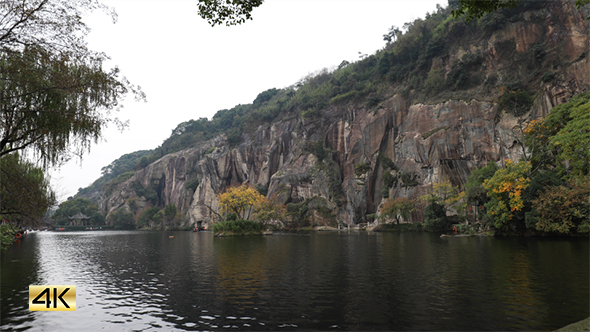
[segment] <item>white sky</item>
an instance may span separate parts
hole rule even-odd
[[[218,110],[252,102],[259,93],[271,88],[283,88],[293,84],[310,73],[337,66],[344,60],[352,62],[358,60],[359,53],[373,54],[384,46],[383,36],[392,25],[400,26],[436,10],[436,3],[446,6],[445,0],[267,0],[252,12],[253,19],[238,26],[209,26],[205,20],[199,17],[195,0],[111,0],[102,2],[115,8],[119,18],[116,24],[103,12],[97,11],[84,20],[93,29],[87,39],[92,50],[105,52],[112,60],[105,64],[106,69],[117,65],[133,84],[141,86],[147,97],[147,102],[135,102],[131,96],[125,101],[123,110],[117,114],[120,119],[130,121],[130,126],[121,133],[113,126],[104,131],[104,141],[92,146],[90,153],[85,154],[82,161],[74,159],[59,169],[50,171],[51,181],[60,201],[76,194],[79,188],[87,187],[101,175],[99,170],[124,154],[158,147],[180,122],[203,117],[211,118]]]

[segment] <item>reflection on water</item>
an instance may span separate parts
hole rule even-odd
[[[213,238],[211,233],[171,232],[104,231],[63,233],[39,232],[31,235],[1,255],[1,324],[3,330],[57,331],[104,330],[114,331],[185,330],[497,330],[552,330],[589,316],[589,239],[509,239],[480,237],[441,239],[432,234],[414,233],[393,234],[341,233],[287,234],[268,237]],[[29,312],[27,298],[29,285],[72,284],[77,286],[77,312]]]

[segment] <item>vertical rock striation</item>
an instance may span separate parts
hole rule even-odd
[[[554,106],[565,102],[574,95],[590,88],[589,24],[575,9],[572,3],[555,2],[546,12],[545,22],[529,21],[512,23],[483,41],[454,49],[448,58],[433,61],[433,67],[442,67],[449,71],[453,63],[467,53],[483,53],[486,78],[497,74],[499,83],[510,78],[501,76],[501,69],[510,68],[511,75],[525,75],[526,68],[514,66],[503,55],[502,42],[514,43],[514,52],[525,55],[540,39],[555,47],[565,47],[555,56],[564,57],[564,67],[558,68],[560,79],[539,84],[532,108],[523,116],[519,118],[502,111],[494,95],[482,98],[476,92],[471,100],[449,100],[434,104],[412,103],[394,93],[371,109],[360,102],[327,106],[319,118],[308,119],[300,116],[280,120],[243,135],[241,145],[231,148],[223,135],[198,146],[165,156],[141,170],[110,194],[102,196],[101,207],[107,214],[123,206],[138,211],[148,206],[175,204],[185,217],[185,224],[209,223],[215,219],[218,209],[217,195],[227,187],[244,183],[268,188],[268,195],[282,203],[298,203],[316,196],[326,199],[328,209],[342,222],[352,224],[364,221],[367,214],[376,213],[386,197],[416,197],[425,193],[435,183],[447,180],[454,186],[463,187],[471,171],[491,161],[502,162],[506,159],[518,160],[524,153],[519,139],[523,124],[532,119],[545,116]],[[384,188],[383,176],[387,171],[400,179],[392,188]],[[137,192],[137,183],[157,193],[151,201]],[[200,181],[194,193],[184,185],[193,177]],[[367,165],[366,172],[359,174],[359,164]],[[411,219],[420,220],[420,211],[414,213]],[[386,164],[386,160],[392,160],[396,167]]]

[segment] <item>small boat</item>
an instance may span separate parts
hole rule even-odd
[[[203,227],[194,227],[193,229],[193,233],[194,232],[204,231],[206,229]]]

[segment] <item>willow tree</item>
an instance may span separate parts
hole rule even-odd
[[[50,188],[49,182],[45,176],[43,170],[32,163],[23,159],[15,152],[0,159],[0,219],[6,220],[15,225],[23,226],[24,225],[30,226],[38,224],[44,216],[47,210],[55,204],[56,200],[54,192]]]
[[[111,123],[124,126],[113,114],[120,102],[129,91],[140,99],[145,98],[142,92],[121,76],[118,68],[107,70],[101,65],[108,58],[105,54],[89,50],[84,38],[89,30],[81,18],[84,13],[100,8],[109,11],[106,7],[93,0],[37,0],[25,1],[7,0],[0,3],[0,158],[17,150],[27,156],[37,158],[44,166],[57,165],[75,155],[80,156],[89,149],[91,143],[99,140],[105,127]],[[116,20],[116,15],[111,11],[111,16]]]

